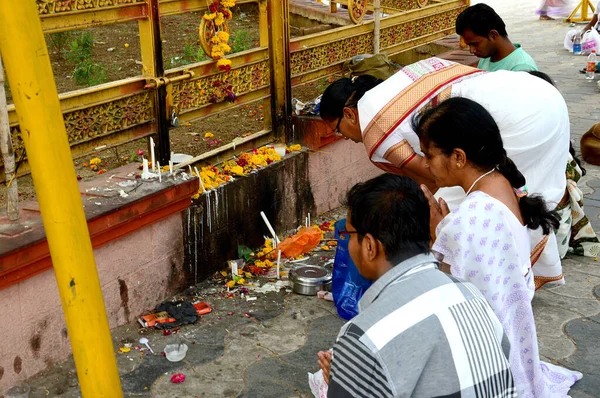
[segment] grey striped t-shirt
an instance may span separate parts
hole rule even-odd
[[[359,314],[343,326],[334,347],[328,396],[333,398],[350,396],[363,397],[517,397],[508,360],[509,344],[498,319],[482,295],[472,284],[460,281],[438,270],[432,255],[419,255],[397,265],[374,283],[367,291],[359,303]]]

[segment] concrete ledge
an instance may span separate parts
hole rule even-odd
[[[197,188],[197,180],[177,181],[165,178],[161,184],[156,181],[143,181],[134,177],[138,172],[138,164],[131,164],[117,169],[80,184],[80,188],[93,247],[97,248],[142,228],[185,210],[191,203],[190,197],[194,194]],[[26,202],[21,205],[22,214],[18,222],[11,222],[4,216],[0,217],[0,290],[51,268],[52,264],[41,217],[37,202]],[[129,196],[122,198],[119,193],[121,189]]]

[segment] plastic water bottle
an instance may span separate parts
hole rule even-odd
[[[592,50],[590,55],[589,55],[587,60],[586,75],[586,79],[590,81],[594,79],[597,66],[597,58],[595,50]]]
[[[576,55],[581,55],[582,51],[581,44],[581,33],[576,33],[573,40],[573,54]]]

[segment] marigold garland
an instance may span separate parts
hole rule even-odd
[[[231,7],[235,6],[236,0],[214,0],[208,5],[208,10],[203,17],[214,33],[210,40],[211,47],[209,56],[217,61],[217,68],[224,73],[231,71],[232,61],[223,57],[232,50],[228,43],[230,38],[225,22],[232,18]],[[229,102],[234,102],[237,98],[231,87],[226,81],[222,82],[218,81],[229,88],[219,88],[217,83],[209,98],[210,102],[215,103],[222,99]],[[205,33],[201,31],[202,36]]]
[[[235,159],[224,162],[220,167],[212,166],[202,167],[199,173],[206,190],[210,190],[225,184],[233,179],[233,177],[240,177],[245,176],[255,170],[261,169],[274,162],[281,160],[281,157],[272,146],[264,146],[245,153],[243,153]],[[301,145],[297,144],[288,147],[288,153],[296,151],[301,149]],[[200,189],[192,198],[197,199],[204,192]],[[270,250],[266,249],[263,254],[267,254]]]

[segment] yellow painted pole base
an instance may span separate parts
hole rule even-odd
[[[581,0],[577,6],[565,20],[565,22],[586,22],[592,20],[588,15],[588,7],[592,11],[592,15],[595,11],[595,6],[588,0]],[[581,16],[577,18],[575,17],[580,10],[581,12]]]

